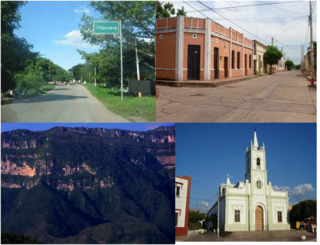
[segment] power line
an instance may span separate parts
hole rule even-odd
[[[237,16],[244,17],[246,21],[243,21],[247,23],[245,24],[253,30],[253,31],[257,32],[257,36],[258,34],[258,26],[256,26],[253,22],[248,20],[246,17],[239,13],[239,10],[237,10]],[[225,6],[231,6],[226,3],[222,2],[220,2]],[[261,28],[260,30],[266,34]],[[232,12],[231,14],[234,16],[235,16]],[[251,26],[250,24],[251,22]]]
[[[273,36],[274,37],[275,37],[286,32],[296,26],[300,24],[305,21],[305,19],[301,22],[300,22],[297,24],[282,32],[278,34]]]
[[[237,8],[248,7],[257,6],[266,5],[281,4],[290,3],[299,2],[303,2],[301,1],[289,1],[285,2],[281,2],[269,3],[255,4],[249,5],[233,6],[220,8],[216,8],[213,10],[221,10],[226,9]],[[212,11],[212,9],[208,7],[205,9],[199,11],[207,11],[211,9]],[[188,11],[187,13],[193,12],[197,12],[195,11]]]
[[[268,41],[267,41],[263,39],[262,39],[246,30],[240,26],[236,24],[227,18],[213,10],[213,9],[204,4],[200,1],[197,1],[201,4],[208,8],[209,8],[215,13],[219,15],[232,23],[236,26],[248,33],[255,37],[268,43]],[[204,15],[204,14],[199,11],[197,12],[199,12]],[[208,18],[212,19],[209,17],[208,17]],[[184,2],[186,3],[185,0]],[[190,6],[189,3],[188,5]]]
[[[284,11],[297,14],[305,16],[309,16],[308,15],[295,12],[284,9],[271,5],[269,6],[272,7],[273,7]],[[265,2],[257,0],[260,2],[264,2],[263,3]]]

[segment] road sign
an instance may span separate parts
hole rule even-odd
[[[123,101],[123,65],[122,46],[122,35],[121,24],[121,20],[117,21],[108,21],[110,22],[104,21],[95,21],[93,24],[93,33],[96,35],[119,35],[120,43],[120,50],[121,70],[121,101]]]
[[[96,21],[98,22],[94,22],[93,26],[94,34],[103,35],[119,35],[120,33],[120,22],[108,22]]]

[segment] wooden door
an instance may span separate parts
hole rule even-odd
[[[188,48],[188,80],[199,80],[200,78],[200,46],[196,45],[189,45]]]
[[[224,64],[225,78],[228,78],[228,58],[226,57],[224,57]]]
[[[245,54],[245,74],[247,77],[247,54]]]
[[[255,210],[255,227],[256,231],[263,230],[263,210],[261,206],[257,206]]]
[[[219,63],[219,57],[218,59],[219,53],[218,48],[214,48],[214,70],[215,68],[214,75],[214,79],[218,79],[219,77],[219,66],[218,61]]]

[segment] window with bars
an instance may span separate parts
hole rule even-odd
[[[240,210],[235,210],[235,222],[240,222]]]
[[[177,186],[176,191],[176,197],[180,197],[180,186]]]
[[[237,69],[240,69],[240,52],[237,52]]]
[[[278,222],[282,222],[282,212],[278,212]]]
[[[235,67],[235,52],[233,49],[232,54],[232,69],[236,68]]]

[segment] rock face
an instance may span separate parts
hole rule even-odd
[[[160,127],[154,130],[143,132],[134,132],[125,130],[81,127],[77,128],[56,127],[50,130],[41,132],[33,132],[25,130],[19,130],[8,132],[2,134],[1,145],[2,149],[1,170],[1,174],[28,176],[30,177],[37,176],[57,174],[60,176],[69,176],[82,173],[88,173],[94,175],[107,163],[102,161],[100,165],[89,166],[85,161],[80,163],[73,158],[65,159],[57,163],[54,152],[56,148],[64,154],[64,151],[72,151],[72,145],[75,146],[71,141],[70,148],[62,149],[54,143],[57,140],[61,140],[65,143],[67,136],[78,140],[87,138],[91,140],[95,138],[107,147],[113,150],[116,147],[130,146],[131,150],[124,148],[122,150],[125,154],[121,156],[121,161],[129,161],[135,165],[139,164],[151,167],[154,169],[170,169],[175,167],[175,131],[174,127]],[[66,190],[71,188],[58,188]]]
[[[74,128],[56,127],[46,131],[34,132],[26,130],[18,130],[2,133],[1,144],[2,230],[28,235],[44,243],[74,243],[78,241],[82,243],[98,243],[102,241],[109,243],[129,243],[133,241],[141,243],[174,243],[174,178],[175,156],[175,127],[161,127],[144,132],[97,128]],[[122,233],[131,235],[117,242],[114,237],[120,238]],[[118,231],[117,236],[112,235],[114,231]],[[143,227],[139,230],[134,227]]]

